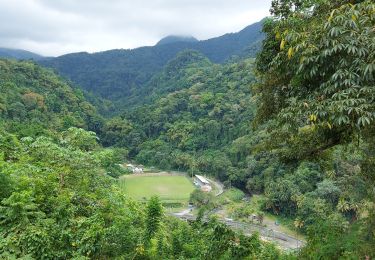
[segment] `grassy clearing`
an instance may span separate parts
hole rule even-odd
[[[185,176],[181,175],[149,174],[142,174],[138,175],[128,175],[121,178],[119,185],[130,196],[135,199],[140,201],[147,200],[151,197],[155,195],[159,196],[163,203],[186,203],[189,199],[191,193],[194,189],[192,182]]]
[[[264,223],[265,223],[272,227],[276,230],[292,236],[296,237],[300,239],[306,239],[305,235],[304,235],[297,231],[295,227],[294,226],[294,220],[290,218],[287,218],[282,216],[278,216],[268,213],[267,212],[264,219]],[[276,229],[274,224],[276,221],[280,223],[278,227]]]

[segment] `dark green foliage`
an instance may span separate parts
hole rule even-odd
[[[261,31],[262,21],[249,26],[237,33],[227,34],[220,37],[198,42],[175,42],[167,44],[161,44],[151,47],[143,47],[131,50],[114,50],[92,54],[84,53],[77,53],[65,55],[59,57],[41,61],[41,64],[53,68],[61,74],[87,91],[104,98],[114,101],[117,110],[127,108],[130,96],[133,103],[138,101],[133,99],[143,99],[144,95],[135,95],[135,93],[144,93],[143,89],[146,84],[155,74],[159,73],[166,64],[180,52],[188,49],[192,49],[201,52],[213,62],[223,63],[234,55],[250,57],[254,57],[257,52],[263,38]],[[251,44],[252,48],[248,48]]]
[[[209,241],[208,246],[208,250],[205,256],[205,258],[210,259],[217,259],[224,254],[233,243],[235,238],[235,235],[233,231],[229,229],[228,228],[225,224],[220,223],[216,221],[210,221],[208,224],[211,230],[212,229],[213,231],[213,235],[211,240]]]
[[[164,66],[162,73],[158,73],[152,77],[150,81],[145,84],[142,88],[135,89],[130,97],[128,97],[127,104],[132,107],[141,105],[146,103],[154,102],[162,96],[180,90],[191,87],[191,83],[197,78],[201,78],[205,75],[199,75],[203,68],[212,66],[212,63],[202,54],[193,50],[186,50],[179,53]]]
[[[250,84],[255,80],[249,72],[252,70],[252,60],[247,60],[239,63],[222,66],[212,64],[198,52],[188,51],[180,54],[165,67],[162,73],[154,77],[152,87],[148,90],[149,96],[148,103],[124,114],[122,119],[116,118],[115,124],[111,119],[103,129],[111,129],[106,135],[111,139],[108,143],[122,146],[128,148],[130,156],[134,156],[141,163],[160,167],[166,169],[170,168],[184,170],[199,171],[214,175],[224,180],[226,177],[228,168],[247,157],[236,158],[228,153],[229,148],[234,140],[251,132],[250,123],[253,117],[254,105],[247,105],[252,103],[250,92]]]

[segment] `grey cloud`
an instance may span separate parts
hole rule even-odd
[[[231,0],[142,0],[79,0],[0,0],[0,46],[21,48],[47,55],[58,55],[69,52],[82,51],[97,51],[115,48],[132,48],[145,45],[152,45],[162,37],[171,34],[179,34],[192,35],[200,39],[205,39],[240,30],[244,27],[267,16],[271,0]]]

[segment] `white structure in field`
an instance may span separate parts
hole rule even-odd
[[[125,166],[135,174],[139,173],[143,173],[143,166],[135,166],[131,164],[128,164]]]
[[[210,192],[212,189],[210,182],[204,177],[200,175],[195,175],[194,183],[195,185],[200,187],[202,191],[206,192]]]

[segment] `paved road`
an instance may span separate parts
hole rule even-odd
[[[250,235],[257,232],[263,240],[274,242],[276,244],[281,248],[285,250],[295,250],[305,245],[306,242],[288,235],[259,225],[248,223],[241,222],[228,219],[220,219],[218,220],[230,227],[234,230],[241,231],[246,235]],[[190,214],[181,214],[186,212],[179,212],[170,214],[183,220],[189,220],[193,221],[196,220],[196,217]]]
[[[219,221],[227,225],[234,230],[241,231],[248,236],[257,232],[263,240],[273,242],[281,248],[285,250],[295,250],[299,248],[304,246],[306,242],[304,241],[286,234],[266,227],[254,224],[236,221],[226,218],[219,218]],[[177,213],[169,213],[172,215],[183,220],[189,220],[193,221],[197,218],[191,214],[191,209],[187,209]],[[223,184],[217,181],[207,178],[216,188],[217,192],[216,191],[215,196],[219,196],[224,192],[224,188]],[[158,175],[163,174],[177,174],[179,175],[183,173],[177,172],[173,172],[169,173],[165,172],[160,172],[162,173],[157,173]]]

